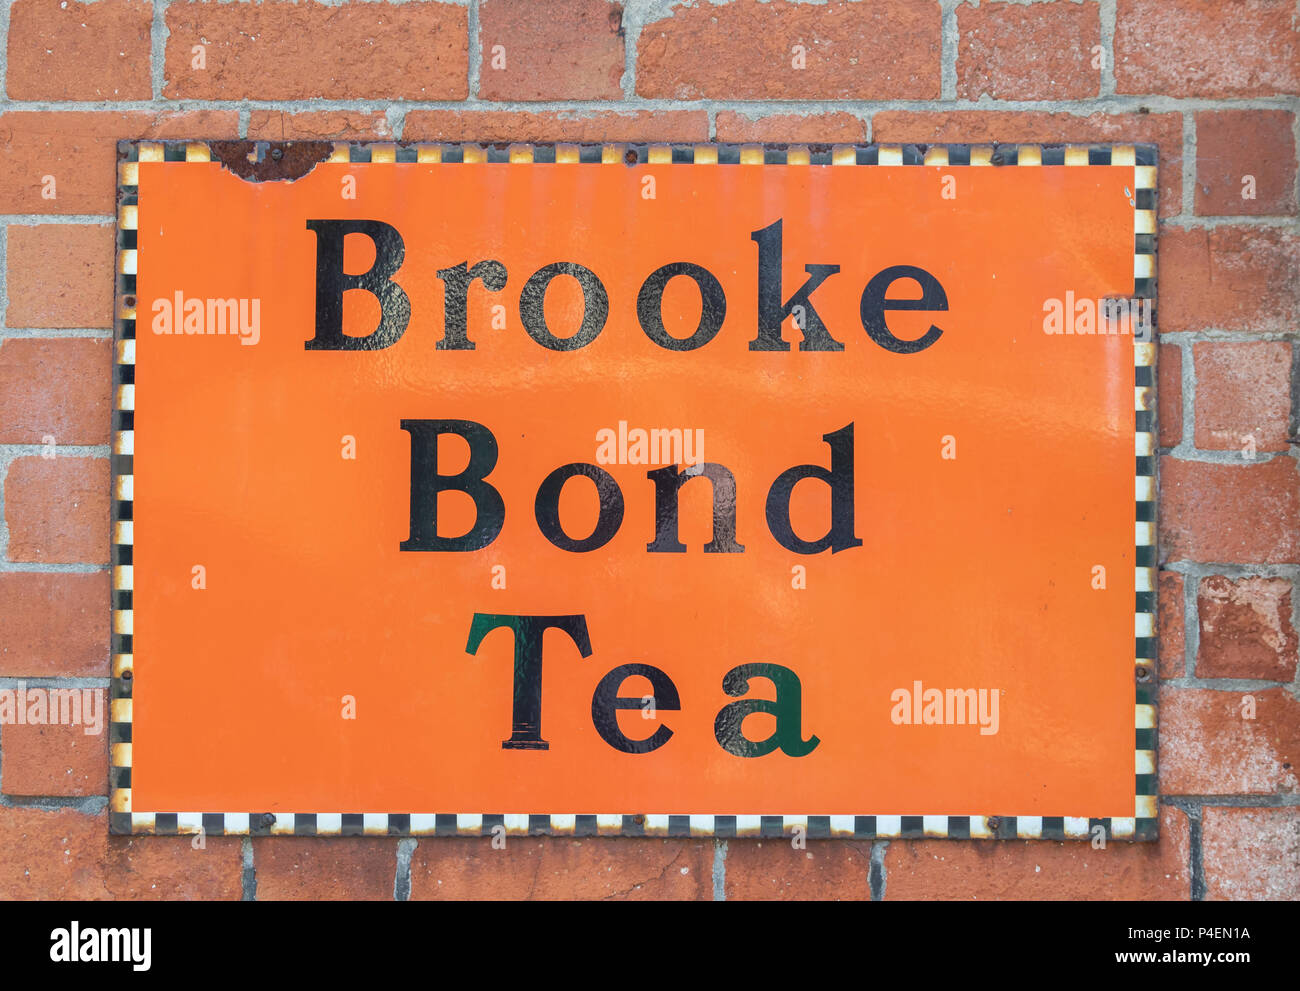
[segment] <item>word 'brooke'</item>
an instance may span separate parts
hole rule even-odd
[[[315,335],[303,345],[309,351],[362,351],[386,349],[399,341],[410,323],[413,308],[407,292],[394,279],[405,259],[405,244],[399,231],[387,222],[365,219],[309,219],[305,226],[315,233],[317,245]],[[523,283],[518,302],[520,320],[529,337],[544,348],[560,352],[578,350],[592,343],[603,330],[609,315],[609,293],[594,271],[573,261],[556,261],[537,270]],[[636,300],[636,315],[643,333],[658,346],[669,351],[692,351],[709,343],[722,328],[727,312],[726,292],[716,276],[701,266],[685,260],[661,265],[644,280]],[[789,351],[790,345],[782,336],[782,325],[789,317],[802,336],[799,351],[842,351],[845,345],[833,336],[815,306],[811,295],[841,267],[836,264],[806,264],[807,279],[799,290],[783,301],[782,219],[750,234],[758,249],[757,294],[757,334],[748,344],[750,351]],[[931,347],[944,332],[933,324],[917,339],[900,339],[888,328],[885,313],[900,310],[947,311],[948,297],[938,280],[923,268],[905,264],[887,267],[868,280],[858,302],[862,327],[877,345],[896,354],[913,354]],[[475,350],[469,336],[467,298],[473,282],[494,293],[504,290],[510,277],[505,263],[495,258],[443,268],[436,273],[444,285],[444,335],[435,345],[437,350]],[[662,305],[667,283],[680,276],[694,282],[702,300],[698,326],[688,337],[672,337],[664,323]],[[583,299],[581,324],[567,336],[558,336],[547,324],[544,304],[550,284],[561,275],[577,280]],[[362,290],[373,295],[381,307],[379,323],[368,335],[347,334],[343,326],[343,298],[348,290]],[[344,272],[344,242],[349,233],[371,239],[376,255],[369,270],[355,275]],[[902,299],[888,294],[899,280],[920,286],[920,297]]]

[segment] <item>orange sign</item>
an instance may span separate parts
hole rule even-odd
[[[336,147],[298,179],[243,179],[202,144],[123,144],[120,208],[113,826],[123,832],[745,834],[1144,837],[1154,836],[1152,436],[1154,162],[1145,148],[731,148]]]

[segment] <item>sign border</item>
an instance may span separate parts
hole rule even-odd
[[[111,484],[112,656],[110,716],[109,819],[111,834],[150,835],[492,836],[500,826],[509,835],[702,837],[723,839],[787,837],[873,839],[967,838],[1087,840],[1100,828],[1108,840],[1155,841],[1159,832],[1156,762],[1156,500],[1157,482],[1155,340],[1135,340],[1135,759],[1134,816],[1098,818],[985,815],[734,815],[596,814],[141,812],[132,805],[133,585],[133,436],[139,162],[222,162],[253,179],[294,178],[319,162],[410,163],[539,163],[857,166],[1134,166],[1134,299],[1149,300],[1155,329],[1157,148],[1149,144],[1056,144],[818,145],[744,144],[526,144],[141,140],[118,142]]]

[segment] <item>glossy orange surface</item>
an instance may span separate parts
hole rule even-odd
[[[298,182],[247,183],[211,163],[141,163],[134,468],[134,809],[379,812],[1134,815],[1134,378],[1132,337],[1045,335],[1044,301],[1133,292],[1133,167],[866,167],[519,164],[321,164]],[[561,464],[596,461],[597,430],[629,427],[703,430],[705,456],[736,475],[740,554],[704,554],[711,532],[709,482],[694,479],[681,492],[681,554],[647,553],[655,532],[653,465],[607,464],[626,501],[622,527],[602,549],[572,554],[546,541],[533,516],[538,485]],[[395,278],[411,299],[411,321],[399,343],[381,351],[313,352],[316,246],[308,218],[381,219],[402,232],[406,258]],[[491,429],[500,449],[490,480],[505,500],[504,530],[486,549],[463,553],[404,553],[411,503],[411,438],[398,423],[412,418],[473,420]],[[763,509],[770,485],[791,465],[830,465],[824,434],[854,424],[856,548],[805,556],[784,549],[769,532]],[[734,757],[713,738],[725,672],[750,661],[782,664],[801,679],[803,735],[821,741],[808,756]],[[511,730],[512,634],[492,631],[473,657],[465,645],[474,613],[584,614],[593,650],[586,659],[563,633],[546,633],[541,751],[501,749]],[[840,352],[754,352],[758,230],[783,219],[783,302],[805,282],[809,263],[841,266],[811,296]],[[595,342],[573,353],[546,350],[519,321],[519,292],[531,273],[556,260],[590,267],[608,290],[609,320]],[[726,290],[726,321],[713,341],[695,351],[665,351],[637,324],[636,295],[649,272],[676,260],[706,267]],[[592,692],[608,670],[633,661],[662,668],[680,692],[681,710],[617,717],[629,737],[668,725],[674,737],[652,754],[618,753],[592,727]],[[863,332],[858,301],[869,278],[892,265],[921,266],[943,285],[947,311],[889,313],[895,335],[915,339],[933,322],[943,337],[918,354],[889,353]],[[180,290],[186,298],[260,298],[260,339],[152,334],[148,307]],[[999,732],[984,735],[970,725],[895,725],[890,693],[915,684],[998,691]],[[495,257],[509,269],[505,290],[470,289],[468,351],[435,350],[443,334],[443,268]],[[827,529],[827,487],[808,481],[794,488],[793,528],[810,540]],[[680,278],[664,294],[668,332],[685,338],[700,318],[699,292]],[[570,535],[588,534],[597,517],[593,486],[578,479],[565,488],[560,517]],[[547,324],[567,335],[582,319],[577,284],[561,277],[546,298]],[[345,331],[367,334],[380,313],[373,296],[354,290],[345,299]],[[449,494],[439,503],[443,533],[462,533],[475,516],[468,496]],[[364,271],[375,255],[364,237],[348,238],[348,272]],[[465,466],[465,444],[446,442],[444,474]],[[749,738],[770,735],[771,716],[746,720]],[[650,685],[634,677],[620,694],[641,697]],[[340,196],[342,176],[356,176],[356,199]],[[940,196],[944,175],[956,176],[955,199]],[[772,684],[755,679],[749,695],[771,697]],[[191,588],[194,566],[206,568],[206,589]],[[493,304],[505,305],[505,328],[493,329]],[[1106,567],[1106,589],[1093,588],[1093,566]],[[356,459],[341,457],[344,436],[355,437]],[[493,566],[504,565],[506,589],[493,588]],[[356,719],[342,719],[345,695],[355,698]]]

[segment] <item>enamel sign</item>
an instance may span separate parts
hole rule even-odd
[[[1155,834],[1153,575],[1154,151],[1148,147],[355,146],[146,142],[120,145],[114,474],[113,830],[138,833],[371,834],[1152,838]]]

